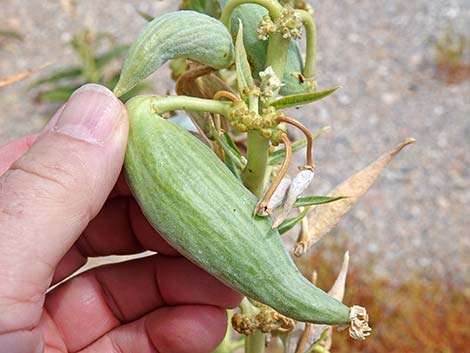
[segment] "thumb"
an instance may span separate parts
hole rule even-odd
[[[77,90],[32,146],[30,150],[13,164],[0,178],[0,345],[2,341],[2,333],[32,329],[39,321],[45,294],[49,286],[56,265],[77,239],[92,218],[96,216],[116,182],[122,166],[127,138],[128,124],[126,110],[120,101],[107,89],[98,85],[86,85]]]

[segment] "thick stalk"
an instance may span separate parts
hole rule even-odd
[[[261,136],[255,131],[248,132],[247,153],[247,158],[248,162],[243,174],[243,181],[246,187],[258,197],[262,196],[267,178],[268,162],[270,142],[265,138]],[[280,33],[275,33],[270,36],[268,47],[266,67],[271,66],[277,77],[282,78],[287,59],[287,52],[290,42],[289,40],[283,38]],[[259,112],[258,101],[250,100],[250,109]],[[277,97],[277,92],[273,99]],[[261,108],[263,110],[264,104]]]
[[[267,67],[271,66],[274,71],[279,78],[282,79],[284,73],[285,67],[287,60],[287,55],[288,49],[290,45],[290,39],[283,38],[281,33],[276,32],[270,35],[267,51],[266,66]]]
[[[258,330],[257,330],[251,335],[246,337],[245,340],[245,353],[263,353],[265,350],[265,334]]]
[[[269,140],[259,135],[258,131],[248,131],[247,152],[247,164],[243,174],[243,184],[258,198],[262,196],[264,190],[266,178],[266,174],[269,156],[268,151],[270,144]]]
[[[259,135],[258,131],[248,131],[247,150],[247,164],[243,172],[242,178],[245,186],[257,197],[261,197],[263,193],[265,185],[268,160],[269,155],[268,151],[270,144],[269,140]],[[258,98],[253,96],[249,102],[249,108],[254,111],[259,112],[259,105]]]
[[[312,83],[312,88],[316,88],[316,48],[317,44],[316,27],[313,16],[306,11],[302,10],[295,10],[300,16],[304,25],[306,33],[306,57],[303,72],[304,78]]]
[[[264,7],[268,10],[270,15],[273,20],[278,18],[281,14],[282,8],[277,1],[273,0],[231,0],[227,2],[224,8],[220,19],[223,24],[231,31],[231,20],[232,12],[240,5],[250,3],[257,4]]]
[[[288,49],[290,45],[290,39],[283,38],[281,33],[277,32],[270,35],[267,51],[266,68],[271,66],[273,70],[277,77],[281,80],[284,76],[285,67],[287,62],[287,57]],[[276,92],[271,101],[273,101],[276,99],[278,92]],[[266,105],[272,102],[268,102]]]
[[[229,116],[230,113],[233,107],[233,102],[220,101],[184,96],[152,96],[152,108],[155,113],[160,115],[167,112],[178,110],[184,110],[202,112],[207,112]]]
[[[245,349],[244,353],[264,353],[265,349],[265,336],[260,330],[256,330],[253,334],[245,337]],[[241,303],[240,306],[241,313],[244,315],[256,315],[260,310],[255,306],[246,298],[244,298]]]

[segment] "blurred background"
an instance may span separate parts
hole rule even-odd
[[[343,0],[339,1],[312,1],[318,28],[318,81],[321,89],[340,85],[344,87],[327,99],[291,112],[312,130],[328,125],[332,129],[316,142],[315,157],[317,176],[312,189],[317,195],[325,194],[337,184],[365,166],[406,137],[415,137],[417,143],[403,151],[390,165],[376,184],[330,236],[310,251],[307,267],[319,271],[319,285],[328,289],[339,269],[344,251],[350,249],[351,264],[345,301],[358,303],[368,308],[374,330],[372,338],[364,343],[349,342],[345,334],[335,334],[332,352],[465,352],[470,344],[470,320],[467,314],[470,307],[470,2],[466,0]],[[58,107],[76,87],[88,81],[101,82],[113,87],[127,44],[133,41],[146,22],[142,14],[158,15],[178,8],[180,1],[156,1],[52,0],[44,1],[0,0],[0,78],[49,64],[23,81],[0,88],[0,145],[20,136],[37,132]],[[166,67],[137,90],[165,94],[173,91],[174,84]]]

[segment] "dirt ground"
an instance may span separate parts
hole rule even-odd
[[[434,43],[436,36],[451,22],[470,37],[470,2],[466,0],[405,1],[369,0],[345,0],[341,1],[314,1],[319,37],[319,83],[322,88],[340,85],[344,88],[333,96],[292,113],[313,130],[325,125],[331,126],[333,130],[317,141],[314,158],[319,169],[311,193],[322,194],[406,137],[413,136],[418,142],[404,151],[390,166],[378,182],[341,224],[342,231],[339,236],[353,250],[352,262],[373,258],[375,271],[388,275],[405,275],[414,270],[444,276],[450,272],[460,279],[469,278],[470,230],[470,84],[469,80],[450,85],[436,78],[434,62]],[[67,44],[76,29],[84,25],[115,35],[122,43],[131,42],[146,22],[135,13],[137,8],[156,15],[176,8],[178,1],[121,1],[83,0],[78,3],[78,21],[71,20],[58,1],[1,0],[0,25],[19,30],[24,36],[24,42],[11,41],[0,49],[0,78],[48,62],[53,62],[48,72],[77,62]],[[0,145],[19,136],[37,131],[56,106],[34,104],[34,92],[26,92],[27,81],[0,89]],[[163,92],[172,87],[169,81],[158,82],[155,92]]]

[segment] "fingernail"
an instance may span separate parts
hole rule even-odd
[[[120,102],[111,91],[102,86],[94,84],[88,84],[83,86],[73,93],[66,104],[60,116],[54,126],[53,130],[75,138],[81,140],[96,144],[103,144],[112,134],[122,116],[123,108]]]

